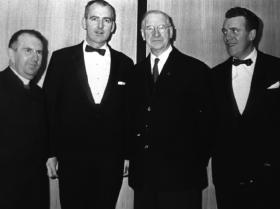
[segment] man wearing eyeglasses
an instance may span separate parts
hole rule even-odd
[[[126,75],[133,66],[132,60],[122,53],[111,48],[108,43],[116,28],[116,13],[112,5],[102,0],[92,0],[86,4],[82,25],[86,32],[86,39],[80,44],[55,51],[52,56],[45,79],[44,87],[47,97],[47,106],[49,111],[51,148],[53,157],[47,163],[50,178],[59,177],[60,199],[62,209],[113,209],[117,201],[123,178],[124,155],[123,148],[125,133],[125,105]]]
[[[129,108],[128,149],[128,157],[130,161],[129,174],[129,184],[135,191],[134,205],[135,209],[200,209],[202,205],[202,191],[207,185],[207,179],[206,168],[208,163],[207,140],[207,129],[209,110],[208,77],[209,69],[205,64],[196,59],[179,52],[171,43],[174,36],[174,28],[170,17],[162,11],[154,10],[146,12],[142,21],[141,32],[143,38],[150,50],[149,56],[143,61],[137,64],[129,78],[128,87]]]

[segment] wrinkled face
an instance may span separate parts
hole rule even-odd
[[[13,48],[9,48],[9,52],[10,64],[12,68],[14,68],[18,74],[27,79],[30,80],[36,75],[40,67],[42,62],[43,48],[42,42],[36,37],[30,34],[26,33],[21,35],[20,35],[17,42],[11,47]]]
[[[244,58],[252,51],[253,47],[253,41],[255,38],[256,34],[256,30],[254,29],[250,31],[247,30],[246,25],[246,19],[242,16],[236,16],[238,17],[234,17],[225,19],[222,30],[223,34],[224,41],[228,54],[236,58],[242,59]]]
[[[169,46],[170,45],[170,41],[173,35],[173,28],[166,17],[163,14],[159,13],[150,13],[146,18],[143,26],[142,27],[141,32],[143,40],[145,40],[152,53],[157,56],[158,56],[164,52]]]
[[[96,3],[91,5],[88,9],[88,14],[86,18],[83,18],[83,27],[86,31],[86,39],[89,44],[96,48],[99,48],[103,46],[108,40],[112,32],[114,31],[115,27],[115,23],[113,20],[113,13],[110,7],[108,6],[103,6]]]

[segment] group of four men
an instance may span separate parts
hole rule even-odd
[[[171,19],[166,13],[155,9],[145,13],[141,25],[141,35],[150,50],[148,57],[134,66],[132,60],[124,54],[113,49],[107,43],[116,28],[116,15],[114,7],[104,0],[92,0],[86,5],[82,25],[86,32],[86,39],[80,44],[55,51],[51,56],[42,91],[33,81],[42,63],[46,41],[39,32],[32,30],[20,30],[12,36],[9,45],[9,67],[0,73],[0,111],[1,131],[0,164],[3,169],[0,175],[3,181],[0,188],[0,208],[6,209],[25,208],[48,208],[48,181],[46,177],[45,164],[47,159],[47,171],[50,178],[59,178],[61,209],[114,209],[122,183],[124,160],[129,160],[129,184],[135,191],[134,209],[202,209],[202,191],[207,185],[207,167],[210,156],[212,160],[213,179],[216,189],[218,209],[276,209],[277,180],[276,175],[279,165],[276,147],[277,128],[280,123],[280,93],[279,89],[280,73],[280,59],[270,56],[258,51],[255,42],[259,29],[259,18],[249,10],[238,7],[230,9],[226,14],[222,30],[227,51],[230,56],[228,60],[211,70],[202,62],[180,52],[172,45],[175,29]]]

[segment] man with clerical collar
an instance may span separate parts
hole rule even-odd
[[[8,53],[9,57],[9,66],[4,71],[0,72],[0,117],[0,165],[3,170],[0,174],[2,181],[0,189],[0,208],[7,208],[11,209],[24,208],[36,209],[40,208],[45,209],[49,209],[49,182],[47,177],[45,164],[48,156],[48,139],[47,120],[44,102],[43,92],[34,82],[31,86],[29,81],[33,80],[41,66],[45,48],[46,40],[39,31],[29,30],[20,30],[13,34],[9,43]]]

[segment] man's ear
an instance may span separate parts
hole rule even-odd
[[[84,16],[82,19],[82,27],[85,31],[87,29],[86,22],[86,20]]]
[[[116,28],[116,24],[113,20],[112,24],[114,24],[112,26],[111,33],[114,33]]]
[[[15,62],[15,50],[11,48],[8,48],[8,56],[11,63],[14,64]]]
[[[250,41],[254,41],[254,40],[256,37],[256,29],[252,29],[249,33],[249,39]]]
[[[144,30],[142,28],[141,30],[141,34],[144,41],[146,41],[145,36]]]
[[[170,37],[172,40],[174,33],[173,35],[174,31],[173,33],[173,27],[171,26],[168,28],[170,33]]]

